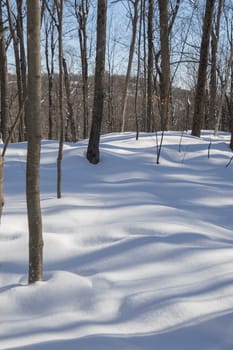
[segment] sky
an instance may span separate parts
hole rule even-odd
[[[56,199],[56,165],[58,142],[43,140],[41,158],[41,203],[43,219],[44,253],[44,280],[31,285],[27,284],[28,256],[28,235],[25,193],[26,143],[10,144],[5,157],[4,180],[5,203],[1,226],[0,247],[0,349],[53,350],[75,349],[90,350],[171,350],[233,350],[233,220],[232,216],[233,202],[233,163],[226,167],[232,155],[229,146],[230,134],[221,133],[215,138],[211,132],[205,131],[199,140],[188,133],[166,132],[161,154],[160,164],[156,165],[156,134],[140,134],[137,142],[134,133],[102,135],[100,147],[101,159],[99,165],[91,165],[86,159],[87,140],[65,144],[62,165],[62,199]],[[211,139],[210,158],[207,151]]]

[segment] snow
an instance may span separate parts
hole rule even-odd
[[[200,139],[185,133],[182,138],[181,152],[179,148],[181,135],[178,131],[165,133],[160,162],[156,165],[156,136],[152,134],[141,134],[137,142],[134,133],[110,134],[101,136],[101,163],[92,166],[85,158],[87,141],[65,144],[63,157],[62,198],[56,199],[56,163],[58,143],[53,141],[43,141],[41,159],[41,203],[43,215],[44,255],[44,281],[27,285],[28,253],[28,235],[25,194],[26,143],[10,144],[5,157],[4,180],[5,203],[0,236],[0,349],[75,350],[229,350],[233,348],[233,163],[226,167],[232,155],[228,145],[231,136],[225,132],[214,138],[211,132],[205,131]],[[210,159],[208,157],[208,147],[211,139]]]

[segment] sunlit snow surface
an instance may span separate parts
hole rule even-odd
[[[27,281],[28,257],[28,234],[25,195],[26,143],[13,144],[9,146],[5,159],[4,180],[5,204],[0,232],[0,349],[105,350],[233,350],[233,162],[226,167],[232,155],[229,146],[230,135],[222,133],[215,139],[210,132],[205,132],[200,140],[185,132],[180,146],[181,134],[177,132],[166,132],[159,165],[156,164],[156,134],[141,134],[137,142],[133,133],[104,135],[101,139],[101,162],[97,165],[91,165],[85,158],[87,141],[65,145],[63,154],[62,199],[56,199],[56,162],[58,146],[57,142],[43,141],[41,159],[41,205],[43,214],[44,250],[44,281],[28,286]],[[210,158],[207,151],[211,139]]]

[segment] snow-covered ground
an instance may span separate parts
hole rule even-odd
[[[226,167],[232,155],[229,146],[229,134],[221,133],[217,139],[206,131],[200,140],[184,133],[179,153],[180,132],[167,132],[165,136],[159,165],[156,164],[156,135],[142,134],[137,142],[133,133],[104,135],[101,139],[101,162],[97,165],[90,165],[85,157],[87,141],[64,145],[62,199],[56,199],[56,174],[57,142],[43,141],[41,165],[41,204],[43,213],[44,251],[44,281],[31,285],[27,285],[28,245],[28,235],[25,194],[26,143],[9,145],[5,159],[5,177],[4,182],[5,204],[0,232],[0,349],[75,350],[233,350],[233,163]],[[209,159],[208,150],[210,137],[212,141]]]

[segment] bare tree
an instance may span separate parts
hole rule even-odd
[[[23,30],[24,32],[23,23],[24,25],[23,16],[23,9],[22,11],[23,1],[21,0],[16,0],[17,10],[15,14],[12,9],[12,2],[6,0],[7,11],[8,15],[8,20],[9,28],[13,42],[16,70],[17,82],[18,104],[19,110],[22,110],[23,102],[26,97],[26,60],[24,40],[24,35]],[[25,121],[24,113],[23,113],[20,120],[19,129],[19,140],[23,141],[25,137],[24,133]]]
[[[1,32],[0,39],[0,84],[1,98],[0,96],[1,104],[1,124],[0,128],[2,136],[3,142],[7,139],[9,132],[9,109],[8,88],[8,80],[7,59],[6,46],[5,37],[5,33],[7,29],[7,28],[4,24],[3,19],[3,15],[2,11],[3,9],[3,5],[4,5],[2,0],[0,0],[0,34]]]
[[[152,131],[152,120],[153,92],[153,63],[154,59],[153,52],[153,32],[154,12],[154,0],[149,0],[148,17],[148,68],[147,89],[147,116],[146,120],[147,130],[148,132]]]
[[[226,63],[225,75],[225,79],[222,78],[222,83],[220,99],[218,106],[217,114],[216,119],[215,129],[214,133],[216,137],[217,135],[219,130],[221,118],[222,116],[222,110],[225,98],[228,85],[229,77],[231,76],[231,72],[233,60],[233,44],[231,41],[230,43],[230,51],[229,56]]]
[[[161,120],[162,130],[168,130],[170,126],[170,115],[169,111],[170,97],[170,61],[169,38],[169,33],[168,10],[168,0],[158,0],[159,9],[160,27],[160,39],[161,61],[160,87],[160,100],[161,116]]]
[[[233,152],[233,63],[231,66],[231,81],[230,92],[230,96],[231,97],[227,98],[227,103],[230,116],[230,134],[231,132],[230,147]]]
[[[43,246],[42,225],[42,221],[40,203],[40,159],[41,125],[40,111],[41,105],[41,65],[40,58],[41,54],[40,49],[40,26],[41,22],[40,11],[40,0],[27,0],[27,37],[28,59],[28,101],[26,109],[27,128],[28,138],[27,159],[26,182],[27,209],[28,213],[29,237],[29,274],[28,278],[29,284],[43,279]]]
[[[6,0],[7,11],[8,15],[8,20],[9,28],[11,36],[13,43],[14,54],[16,71],[17,85],[18,105],[18,109],[22,111],[23,101],[23,91],[22,74],[20,61],[20,57],[19,42],[16,29],[16,26],[14,22],[14,17],[18,17],[15,15],[13,16],[11,5],[13,4],[8,0]],[[23,130],[24,118],[24,114],[21,115],[21,116],[19,132],[19,140],[23,140]]]
[[[88,70],[87,47],[87,21],[89,10],[90,0],[75,0],[74,7],[75,5],[75,13],[78,23],[79,27],[78,29],[79,41],[81,56],[82,77],[83,111],[83,138],[86,138],[88,135],[89,120],[88,95]]]
[[[92,118],[91,132],[90,135],[87,152],[87,158],[91,164],[96,164],[99,162],[99,145],[101,129],[101,125],[103,117],[104,91],[104,84],[105,62],[106,40],[106,31],[107,9],[107,0],[98,0],[97,27],[97,33],[96,56],[95,79],[93,111]]]
[[[64,79],[64,83],[66,95],[67,106],[66,121],[66,125],[65,127],[66,131],[65,138],[66,140],[70,140],[69,133],[70,131],[71,135],[72,141],[75,142],[77,141],[76,134],[76,125],[75,121],[74,116],[73,104],[71,96],[71,87],[69,74],[67,66],[66,60],[63,56],[63,63]]]
[[[63,94],[64,96],[63,89],[63,44],[62,40],[63,26],[63,0],[55,0],[58,18],[58,22],[57,26],[58,30],[59,54],[59,105],[60,125],[60,129],[59,146],[57,160],[57,198],[61,198],[61,186],[62,166],[63,151],[64,139],[64,126],[63,103]]]
[[[25,51],[24,34],[24,16],[23,11],[24,1],[22,0],[16,0],[17,8],[16,28],[18,41],[19,42],[20,62],[20,66],[22,82],[22,93],[23,101],[25,100],[26,96],[26,55]],[[21,125],[21,132],[22,138],[24,141],[24,121],[22,118]]]
[[[47,16],[45,15],[45,9],[44,11],[44,15],[43,17],[44,21],[45,43],[45,58],[48,80],[48,137],[51,141],[55,135],[55,130],[53,114],[53,97],[52,97],[54,82],[54,70],[55,48],[55,24],[53,19],[51,15]],[[55,5],[54,3],[50,10],[53,16],[55,11]],[[43,7],[44,9],[47,7],[45,1],[43,3]]]
[[[212,28],[213,16],[215,0],[206,0],[205,15],[204,15],[202,36],[200,52],[200,60],[199,65],[197,82],[195,95],[194,108],[193,122],[192,129],[192,135],[195,136],[200,137],[201,129],[203,124],[204,114],[205,94],[206,78],[208,61],[210,37]]]
[[[210,82],[210,100],[209,113],[207,123],[207,127],[208,129],[208,124],[213,125],[213,121],[214,123],[216,119],[216,107],[217,85],[217,55],[219,38],[220,28],[220,23],[222,12],[224,0],[218,0],[218,9],[217,13],[215,27],[214,25],[212,30],[211,37],[211,61]]]
[[[3,2],[4,1],[0,0],[0,82],[1,82],[0,86],[1,98],[0,96],[1,104],[1,131],[3,140],[6,141],[8,134],[9,111],[8,106],[8,88],[7,75],[8,77],[7,70],[7,59],[5,45],[5,37],[4,33],[6,29],[3,23],[3,15],[2,11],[3,7]],[[1,219],[3,206],[4,206],[3,183],[4,156],[1,155],[0,158],[0,221]]]
[[[137,69],[136,82],[135,91],[134,108],[135,116],[136,136],[136,140],[138,140],[139,136],[139,122],[138,109],[138,105],[139,85],[140,79],[141,59],[141,44],[143,25],[142,27],[143,17],[143,4],[141,0],[140,12],[139,25],[138,43],[137,48]]]
[[[132,29],[132,36],[130,46],[128,63],[126,76],[125,78],[125,82],[122,99],[122,107],[121,111],[122,117],[122,121],[121,132],[125,131],[126,116],[127,96],[128,88],[130,77],[132,67],[135,44],[137,31],[138,13],[138,8],[139,0],[134,0],[133,3],[133,8]]]

